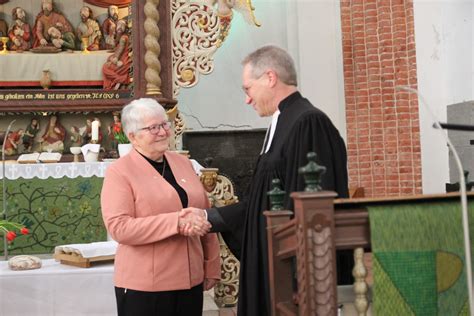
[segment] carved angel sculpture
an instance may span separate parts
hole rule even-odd
[[[241,14],[242,14],[244,18],[249,24],[253,24],[256,26],[260,26],[261,24],[257,22],[254,13],[255,8],[253,6],[251,0],[204,0],[205,4],[211,7],[215,6],[217,3],[217,13],[219,17],[230,17],[232,20],[233,9],[237,10]]]
[[[257,22],[254,13],[255,8],[252,5],[251,0],[203,0],[208,7],[213,7],[217,4],[216,12],[220,19],[219,33],[219,37],[216,46],[220,47],[226,38],[229,32],[232,18],[233,18],[233,9],[237,10],[238,12],[242,14],[244,18],[249,24],[253,24],[258,27],[262,24]]]

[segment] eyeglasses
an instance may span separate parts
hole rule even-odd
[[[158,134],[161,128],[165,131],[167,131],[169,130],[171,126],[171,122],[167,121],[164,122],[160,124],[156,124],[141,128],[138,130],[146,130],[152,134],[153,135],[154,135]]]
[[[258,77],[253,79],[250,84],[246,86],[244,84],[242,87],[243,90],[246,95],[248,95],[249,90],[254,86],[254,83],[261,79],[266,73],[265,71],[264,73],[263,73],[259,76]]]

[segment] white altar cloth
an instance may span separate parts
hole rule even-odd
[[[27,179],[31,179],[35,178],[44,179],[51,177],[56,179],[66,177],[71,178],[75,178],[80,176],[85,177],[90,177],[95,176],[100,177],[104,177],[105,171],[110,162],[82,162],[78,163],[48,163],[26,164],[5,164],[5,173],[6,179],[14,180],[20,178]],[[3,179],[3,167],[0,161],[0,179]]]
[[[11,316],[47,316],[51,315],[60,316],[99,316],[116,315],[116,306],[113,279],[113,264],[96,265],[90,268],[80,268],[61,264],[53,259],[42,260],[43,267],[37,270],[15,271],[9,270],[7,261],[0,261],[0,315]]]
[[[105,51],[95,51],[85,54],[79,51],[72,52],[63,52],[52,54],[37,54],[30,52],[25,52],[21,53],[11,52],[4,54],[0,60],[0,82],[7,82],[39,81],[43,73],[43,70],[49,70],[53,81],[102,81],[102,67],[108,58],[112,53]]]
[[[106,168],[110,165],[111,162],[81,162],[77,163],[71,162],[73,163],[47,163],[25,164],[20,164],[16,163],[10,164],[5,164],[5,173],[6,179],[13,180],[21,178],[24,179],[31,179],[35,178],[44,179],[51,177],[56,179],[66,177],[70,178],[83,177],[90,177],[95,176],[104,178]],[[191,159],[192,164],[196,174],[201,175],[200,171],[203,167],[195,160]],[[3,179],[3,167],[0,160],[0,179]]]

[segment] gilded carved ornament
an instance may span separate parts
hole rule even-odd
[[[220,233],[219,236],[221,263],[221,279],[215,287],[214,290],[216,304],[221,307],[228,306],[236,306],[237,300],[239,289],[239,282],[240,264],[237,258],[231,252],[225,243]],[[211,206],[219,207],[233,204],[238,202],[238,198],[235,194],[233,185],[229,178],[219,174],[217,168],[202,168],[201,173],[200,180],[206,190]]]
[[[190,88],[197,84],[201,75],[210,74],[214,69],[213,56],[229,34],[234,9],[242,14],[247,22],[256,26],[260,26],[253,13],[254,9],[250,0],[172,0],[172,65],[173,87],[173,97],[176,98],[181,87]],[[156,82],[155,87],[159,87],[162,82],[158,81],[161,68],[158,58],[160,52],[159,44],[147,45],[147,58],[146,63],[148,67],[147,86],[147,94],[160,93],[159,89],[153,89],[152,78]],[[173,146],[176,150],[179,146],[180,138],[185,128],[185,123],[179,112],[173,118],[175,135]],[[159,20],[154,11],[149,9],[148,19],[152,21]],[[160,0],[147,0],[148,3],[155,3]],[[159,33],[154,36],[158,39]],[[154,52],[152,48],[156,48]]]
[[[174,84],[173,89],[173,94],[175,98],[178,94],[181,87],[190,88],[197,84],[201,74],[206,75],[212,72],[214,68],[213,57],[215,53],[225,40],[229,32],[233,15],[233,9],[241,13],[246,21],[256,26],[260,26],[256,19],[253,11],[255,10],[250,0],[174,0],[172,3],[172,24],[173,28],[172,51],[173,79]]]

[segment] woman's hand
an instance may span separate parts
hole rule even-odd
[[[191,207],[181,210],[179,214],[178,225],[179,233],[185,236],[202,236],[208,233],[212,225],[206,220],[205,211],[201,209]]]
[[[218,279],[206,278],[203,283],[203,289],[206,291],[211,289],[217,284],[219,280]]]

